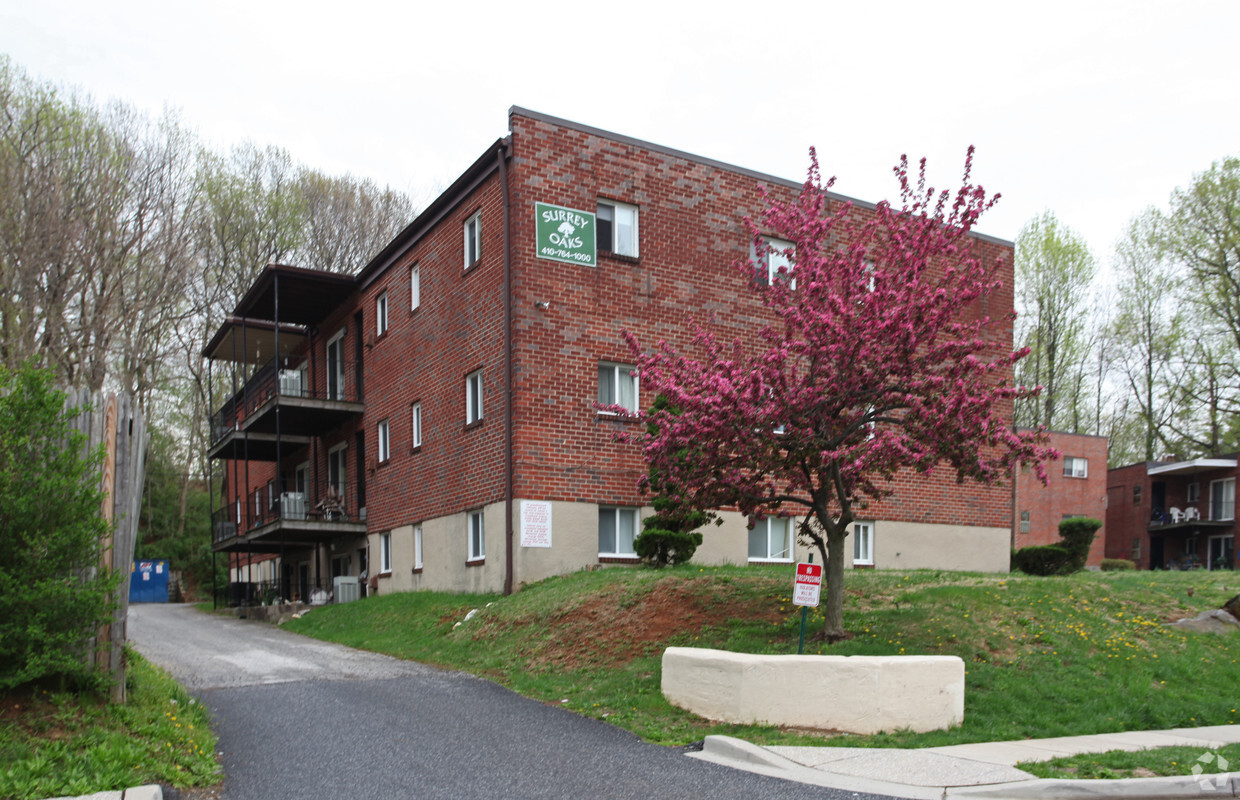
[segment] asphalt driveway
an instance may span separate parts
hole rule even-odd
[[[169,671],[213,711],[226,776],[221,795],[226,800],[278,800],[282,798],[573,798],[717,798],[726,799],[861,798],[866,796],[773,779],[685,757],[678,749],[645,744],[627,731],[522,697],[486,680],[313,640],[260,623],[201,613],[189,606],[148,604],[130,606],[128,636],[140,653]]]

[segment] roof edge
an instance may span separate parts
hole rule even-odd
[[[798,190],[804,186],[804,181],[794,181],[714,159],[613,132],[514,105],[509,108],[509,116],[517,115],[567,128],[620,143],[636,146],[703,165],[736,173],[758,180]],[[827,191],[828,199],[872,210],[877,209],[877,204],[834,192]],[[969,236],[979,240],[1014,248],[1014,241],[970,230]]]

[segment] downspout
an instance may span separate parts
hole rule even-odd
[[[505,571],[504,594],[511,595],[514,590],[514,550],[515,540],[513,520],[513,493],[514,475],[513,452],[513,357],[511,225],[511,209],[506,160],[506,146],[501,146],[496,150],[502,197],[503,221],[503,276],[505,391],[504,396],[504,410],[505,518],[506,526]]]

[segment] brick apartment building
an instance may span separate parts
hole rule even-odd
[[[1014,484],[1014,515],[1012,531],[1012,549],[1035,545],[1048,545],[1060,542],[1059,525],[1064,518],[1083,516],[1104,521],[1104,526],[1096,533],[1086,566],[1097,567],[1105,556],[1108,441],[1106,437],[1058,432],[1050,432],[1047,442],[1062,454],[1060,462],[1046,464],[1048,482],[1044,485],[1028,467],[1019,467]]]
[[[1110,470],[1107,483],[1108,504],[1106,525],[1108,557],[1130,559],[1143,569],[1237,569],[1235,507],[1236,483],[1240,473],[1240,453],[1221,456],[1138,463]]]
[[[277,595],[306,597],[336,576],[364,576],[382,592],[423,588],[491,592],[594,565],[636,562],[631,543],[649,509],[636,487],[644,468],[636,448],[613,440],[635,423],[597,410],[597,403],[648,406],[621,334],[626,328],[651,345],[662,339],[688,346],[691,320],[713,314],[720,334],[750,338],[770,318],[733,264],[750,256],[751,240],[744,221],[763,209],[760,187],[789,200],[802,185],[514,107],[507,136],[494,142],[458,179],[355,276],[268,265],[203,353],[235,378],[213,418],[209,454],[225,489],[213,515],[214,549],[255,563],[277,557]],[[855,565],[1005,571],[1013,524],[1010,486],[959,485],[944,469],[931,475],[902,474],[893,496],[870,506],[852,536]],[[725,511],[723,527],[709,529],[695,559],[705,563],[790,562],[798,553],[787,520],[770,519],[753,528],[738,513]],[[992,318],[1005,321],[1012,306],[1011,243],[977,235],[976,252],[989,262],[1003,255],[1002,288],[979,303]],[[990,328],[995,348],[1011,351],[1010,322]],[[833,206],[851,201],[858,214],[871,213],[874,206],[832,195]],[[237,570],[233,580],[256,581]]]

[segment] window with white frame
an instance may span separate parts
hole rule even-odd
[[[392,570],[392,557],[391,536],[390,532],[386,532],[379,535],[380,565],[380,573],[390,573]]]
[[[1065,456],[1063,460],[1063,475],[1066,477],[1083,478],[1087,478],[1087,459],[1078,457]]]
[[[1031,524],[1031,511],[1025,510],[1020,512],[1019,529],[1020,533],[1029,533]]]
[[[388,462],[391,454],[390,439],[390,425],[388,420],[382,420],[377,425],[377,456],[380,463]]]
[[[388,301],[388,293],[385,291],[378,296],[376,303],[376,332],[377,336],[383,336],[387,331],[389,326]]]
[[[638,249],[638,207],[612,201],[600,201],[597,206],[596,220],[597,228],[597,245],[600,250],[609,251],[614,254],[636,258],[639,254]]]
[[[477,211],[464,223],[463,230],[464,268],[468,270],[477,263],[481,255],[481,211]]]
[[[483,511],[470,512],[467,516],[468,523],[468,561],[479,561],[485,558],[485,536]]]
[[[410,274],[410,280],[411,309],[415,310],[420,307],[421,297],[421,289],[420,268],[420,264],[415,264],[410,267],[409,276]]]
[[[420,402],[414,402],[411,408],[412,434],[412,447],[415,448],[421,447],[422,443],[423,420],[422,405]]]
[[[793,276],[793,258],[795,254],[795,244],[789,241],[771,237],[766,237],[764,241],[766,252],[755,253],[755,261],[757,265],[757,280],[764,285],[769,285],[778,279],[788,283],[791,288],[795,288],[795,280]]]
[[[414,525],[413,536],[414,564],[414,569],[419,570],[423,568],[423,533],[422,524]]]
[[[483,381],[482,370],[478,370],[466,376],[465,387],[466,417],[466,425],[481,421],[483,417]]]
[[[748,560],[753,561],[792,561],[792,535],[794,520],[788,517],[768,517],[762,520],[753,520],[748,536]]]
[[[874,522],[854,522],[853,527],[853,565],[874,565],[874,560],[873,548],[874,544]]]
[[[1209,519],[1217,521],[1226,520],[1231,520],[1235,518],[1235,488],[1236,482],[1235,478],[1212,481],[1210,485],[1210,498]]]
[[[599,557],[635,557],[634,541],[636,537],[639,518],[638,510],[634,508],[614,507],[599,507],[598,540]]]
[[[617,405],[633,413],[638,412],[638,375],[636,366],[603,362],[598,365],[598,404],[603,405]],[[600,413],[615,413],[604,411]]]

